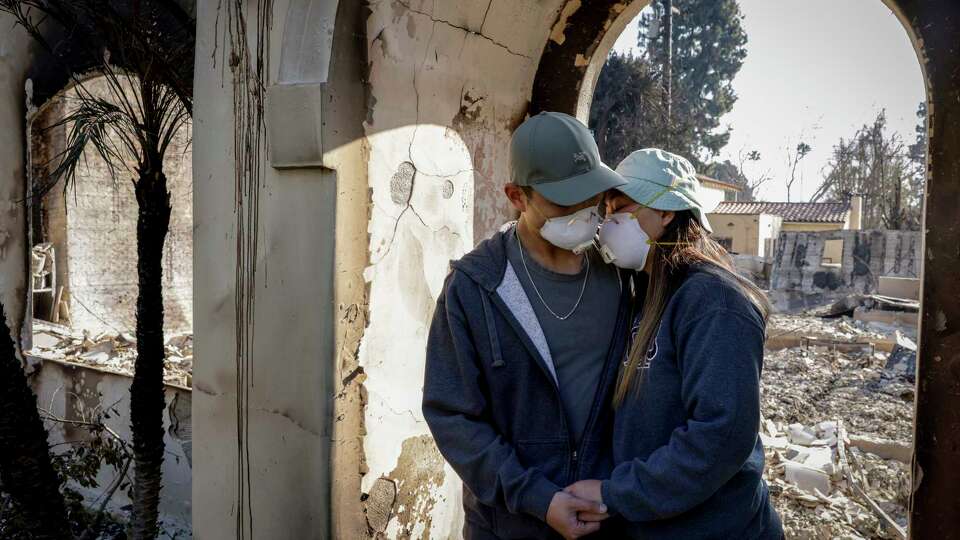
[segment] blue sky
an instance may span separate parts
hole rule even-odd
[[[760,190],[760,197],[767,200],[786,200],[785,178],[788,174],[786,147],[795,147],[801,137],[814,148],[799,167],[802,177],[794,186],[792,200],[806,200],[817,187],[833,146],[841,136],[849,138],[862,124],[872,121],[879,109],[886,109],[889,125],[909,142],[914,142],[917,106],[925,98],[920,66],[906,32],[891,11],[879,0],[808,0],[801,4],[779,0],[740,0],[748,40],[748,57],[733,84],[739,98],[732,111],[723,117],[722,123],[733,127],[731,141],[720,156],[736,163],[739,151],[759,150],[763,159],[759,163],[747,165],[747,173],[758,174],[770,170],[775,177]],[[614,47],[619,52],[635,47],[637,27],[635,22],[629,25]]]

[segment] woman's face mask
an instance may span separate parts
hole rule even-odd
[[[568,215],[547,219],[539,231],[541,236],[547,241],[557,247],[577,253],[581,252],[592,244],[601,220],[597,206],[591,206]]]
[[[607,262],[622,268],[634,270],[642,270],[646,263],[651,243],[648,236],[632,213],[616,213],[608,216],[600,228],[599,237],[602,255]]]

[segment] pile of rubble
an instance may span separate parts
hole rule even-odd
[[[916,337],[916,326],[892,325],[876,322],[856,320],[847,317],[827,318],[820,316],[828,312],[829,307],[804,314],[795,315],[776,313],[771,315],[767,325],[768,336],[800,335],[820,337],[846,341],[875,342],[882,342],[889,339],[891,335],[898,331],[907,336]]]
[[[845,318],[829,319],[776,315],[771,319],[768,335],[790,334],[803,336],[802,345],[766,351],[761,388],[763,419],[761,431],[767,458],[766,476],[774,504],[783,520],[787,538],[813,539],[844,538],[904,538],[910,490],[910,470],[916,345],[903,333],[884,334],[872,324]]]
[[[35,358],[61,361],[89,366],[121,374],[132,375],[136,356],[136,340],[130,333],[104,332],[94,335],[87,331],[78,332],[67,327],[40,320],[33,320],[33,348],[26,353]],[[167,337],[165,344],[164,379],[165,383],[188,387],[192,387],[193,353],[193,334],[181,334]]]

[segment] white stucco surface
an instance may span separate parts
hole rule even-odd
[[[27,243],[25,193],[25,140],[25,122],[27,94],[25,87],[25,76],[31,57],[29,49],[30,38],[6,15],[0,15],[0,28],[4,29],[0,34],[0,126],[5,126],[0,131],[0,301],[3,305],[9,326],[16,336],[21,328],[26,313],[26,251]]]

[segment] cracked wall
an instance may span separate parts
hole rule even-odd
[[[18,335],[27,312],[26,266],[27,254],[26,208],[23,202],[25,194],[25,172],[26,108],[27,92],[25,88],[26,76],[31,57],[29,37],[14,22],[10,17],[0,14],[0,24],[5,30],[0,33],[0,206],[0,301],[4,306],[9,327]],[[15,337],[15,342],[21,346],[21,340]]]
[[[556,19],[562,2],[392,0],[371,3],[366,25],[370,93],[365,132],[369,146],[368,179],[370,189],[369,264],[364,274],[369,286],[369,320],[358,355],[365,374],[364,451],[366,473],[362,481],[368,533],[393,538],[459,538],[462,529],[461,486],[456,474],[442,461],[420,412],[426,338],[436,301],[452,260],[458,258],[514,216],[501,189],[509,179],[508,144],[512,130],[525,119],[536,63],[550,28],[544,21]]]

